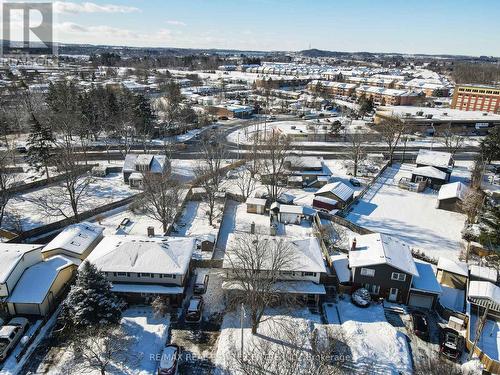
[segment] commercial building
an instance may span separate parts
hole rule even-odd
[[[481,111],[500,114],[500,87],[496,87],[479,85],[457,85],[455,88],[451,105],[451,108],[455,109],[459,109],[467,111]]]

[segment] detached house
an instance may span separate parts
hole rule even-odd
[[[128,184],[132,187],[141,188],[142,186],[143,177],[144,173],[164,174],[170,172],[170,165],[167,160],[165,155],[141,154],[127,154],[125,158],[123,169],[123,174],[124,182]]]
[[[354,190],[342,182],[338,181],[339,182],[330,183],[326,184],[315,193],[315,200],[317,200],[317,197],[322,197],[329,198],[333,200],[337,201],[335,208],[343,208],[347,205],[353,200],[354,194]]]
[[[174,305],[180,304],[183,298],[185,288],[189,273],[189,267],[192,254],[196,245],[196,240],[192,238],[177,237],[147,237],[114,235],[105,237],[86,259],[103,272],[112,283],[112,291],[122,296],[132,303],[139,303],[150,302],[157,296],[164,296]]]
[[[435,186],[439,186],[449,182],[453,168],[454,162],[451,153],[420,149],[416,159],[416,167],[412,174],[412,182],[418,182],[424,180],[429,180],[431,185]]]

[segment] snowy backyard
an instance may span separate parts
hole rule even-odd
[[[457,259],[462,248],[461,239],[461,233],[465,220],[465,216],[458,213],[437,209],[437,193],[428,189],[422,193],[413,192],[399,188],[398,184],[399,178],[411,176],[412,165],[406,164],[401,165],[397,164],[385,170],[375,183],[364,196],[361,201],[354,206],[347,216],[349,221],[372,230],[394,235],[415,248],[422,250],[428,255],[436,258],[443,256],[453,259]],[[470,174],[466,164],[457,163],[452,174],[451,182],[459,181],[466,182]]]

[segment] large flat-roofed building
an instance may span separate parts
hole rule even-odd
[[[455,109],[459,109],[467,111],[481,111],[495,113],[500,113],[500,87],[477,85],[457,85],[455,88],[451,105],[451,108]]]
[[[372,99],[375,104],[380,105],[388,105],[392,106],[405,105],[412,105],[416,100],[419,95],[414,92],[404,90],[392,89],[385,88],[372,86],[361,86],[355,89],[357,99],[361,98],[363,96]]]

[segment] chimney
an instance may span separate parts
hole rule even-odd
[[[155,231],[153,226],[148,226],[147,229],[147,233],[148,237],[154,237],[155,235]]]
[[[353,238],[351,249],[351,251],[355,251],[356,249],[356,245],[357,243],[356,238]]]
[[[250,227],[251,234],[255,234],[255,222],[252,222],[251,225],[251,229]]]

